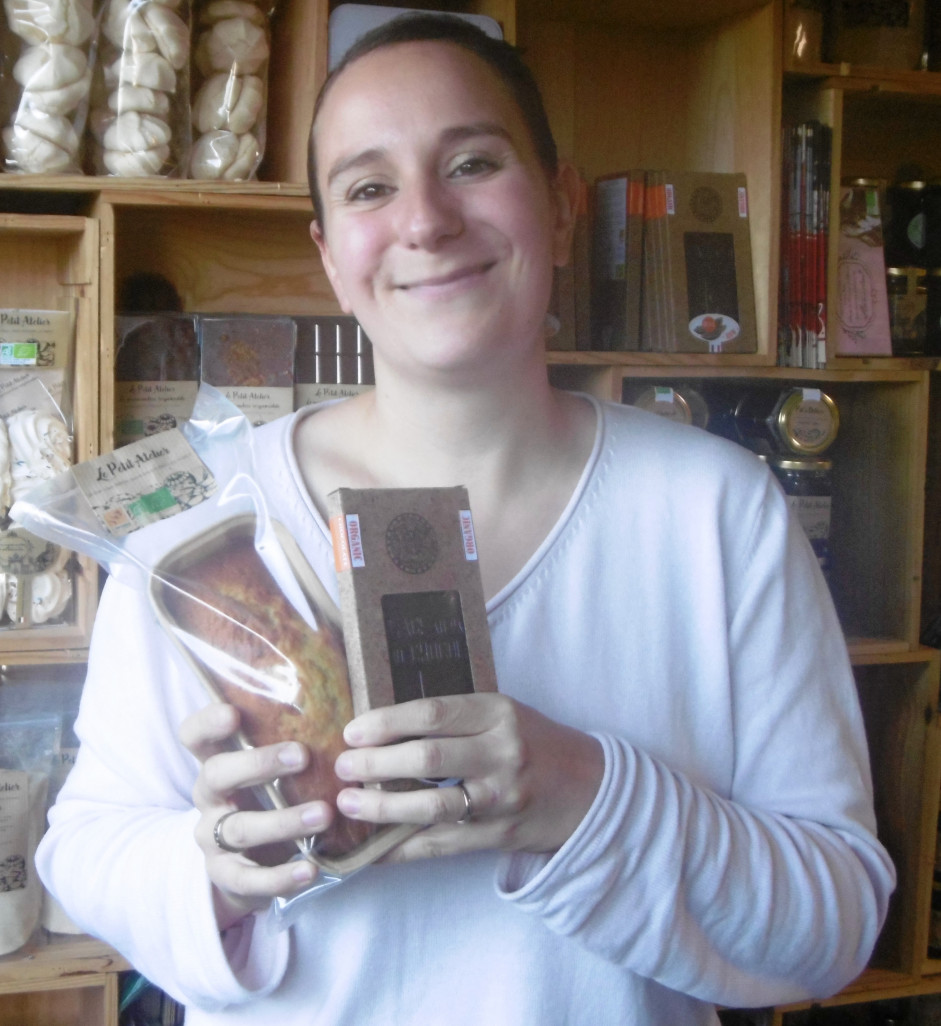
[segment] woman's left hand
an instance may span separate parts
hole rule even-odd
[[[336,759],[336,772],[343,781],[366,784],[405,778],[462,780],[470,805],[470,819],[466,819],[467,805],[461,786],[433,787],[400,792],[350,786],[339,793],[337,808],[350,818],[379,823],[415,823],[429,827],[401,844],[386,861],[402,861],[484,849],[554,852],[568,839],[588,810],[596,794],[603,774],[603,754],[597,740],[575,729],[556,723],[529,707],[500,694],[473,694],[430,698],[374,709],[350,721],[343,736],[351,747]]]

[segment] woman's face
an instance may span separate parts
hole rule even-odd
[[[413,374],[419,366],[441,370],[482,365],[481,356],[542,345],[545,314],[552,285],[553,266],[567,260],[572,220],[571,176],[566,170],[552,183],[538,161],[528,128],[508,90],[483,60],[450,43],[420,42],[390,45],[356,60],[333,82],[316,122],[315,134],[325,225],[312,227],[328,275],[344,310],[355,314],[375,346],[377,359],[399,364]]]

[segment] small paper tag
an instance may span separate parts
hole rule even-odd
[[[465,559],[471,561],[476,561],[478,558],[476,541],[471,513],[469,509],[461,509],[459,513],[460,522],[463,540]]]
[[[346,529],[350,558],[351,567],[365,567],[365,562],[360,523],[358,514],[346,514]]]
[[[208,499],[216,489],[215,479],[178,429],[172,429],[120,448],[110,454],[84,462],[72,468],[76,482],[104,527],[114,536],[124,536],[151,523],[171,517]]]

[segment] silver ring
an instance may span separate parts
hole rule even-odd
[[[224,838],[222,830],[223,824],[230,816],[234,815],[236,810],[230,810],[221,815],[214,825],[213,832],[213,839],[218,848],[225,852],[239,854],[241,853],[242,849],[234,847],[227,843]]]
[[[459,789],[463,797],[464,809],[462,814],[456,823],[463,825],[468,823],[472,820],[473,814],[473,805],[463,781],[458,781],[455,788]]]

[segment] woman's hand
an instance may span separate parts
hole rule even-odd
[[[473,812],[469,821],[459,823],[466,811],[464,795],[459,785],[400,792],[354,787],[341,790],[336,804],[348,817],[380,823],[400,822],[430,825],[398,847],[385,861],[399,861],[484,849],[555,852],[572,834],[593,801],[603,775],[603,756],[598,741],[581,732],[554,722],[529,707],[499,694],[477,694],[424,699],[369,711],[350,722],[343,735],[351,748],[338,757],[335,769],[340,779],[358,784],[405,778],[456,778],[462,780]]]
[[[217,844],[214,832],[220,817],[231,811],[221,829],[224,842],[235,849],[246,849],[293,840],[324,830],[336,815],[328,802],[314,802],[282,810],[260,811],[240,811],[235,797],[241,789],[269,782],[305,768],[309,753],[295,741],[235,752],[226,744],[240,726],[237,708],[215,702],[186,719],[179,730],[182,743],[203,764],[193,789],[193,802],[201,814],[194,835],[205,856],[208,875],[213,883],[218,925],[221,931],[255,910],[266,907],[273,897],[294,894],[314,881],[317,870],[309,861],[297,860],[274,866],[261,866],[243,854],[225,851]]]

